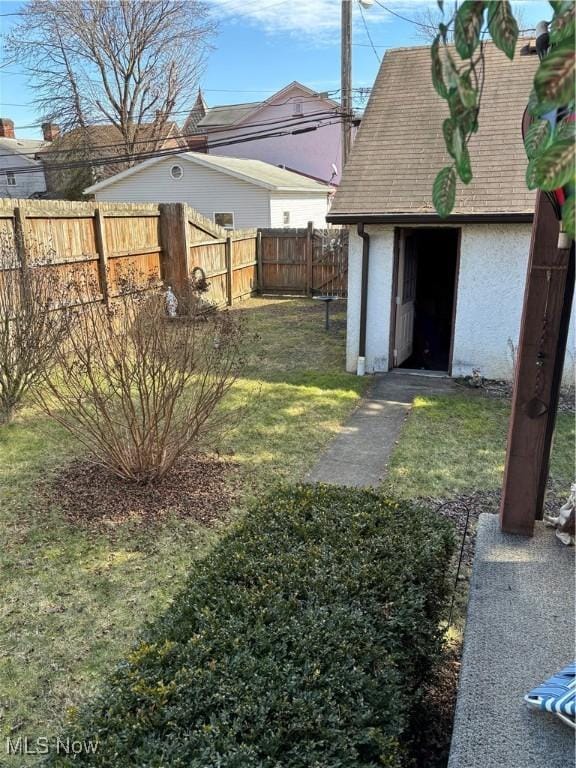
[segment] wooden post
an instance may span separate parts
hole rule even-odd
[[[229,233],[226,237],[225,248],[225,262],[227,273],[226,272],[227,300],[228,306],[232,306],[233,300],[233,268],[232,237]]]
[[[306,237],[306,296],[313,296],[313,233],[314,227],[313,222],[308,222],[307,226]]]
[[[545,194],[540,191],[537,197],[518,350],[500,515],[502,531],[532,536],[535,520],[541,517],[558,396],[565,351],[569,308],[566,314],[566,298],[573,290],[568,281],[569,249],[558,249],[559,223]]]
[[[109,305],[110,293],[108,275],[108,255],[106,241],[104,217],[100,208],[96,208],[94,214],[95,239],[98,256],[98,267],[100,286],[100,290],[102,294],[104,304]]]
[[[257,293],[262,295],[263,289],[263,283],[262,260],[262,234],[260,229],[258,229],[256,239],[256,258],[257,266],[256,264],[257,280]]]
[[[14,243],[16,247],[16,253],[18,257],[18,265],[21,267],[25,267],[29,257],[28,249],[29,245],[26,241],[26,210],[20,205],[14,208]]]
[[[159,205],[160,213],[160,235],[162,250],[161,275],[163,280],[171,286],[177,296],[185,292],[188,276],[189,241],[187,206],[182,203],[165,203]]]

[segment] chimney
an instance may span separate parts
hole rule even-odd
[[[14,125],[13,121],[7,118],[0,118],[0,137],[13,139],[15,138]]]
[[[46,122],[41,125],[44,141],[49,142],[53,142],[58,138],[60,134],[60,130],[58,125],[48,122]]]

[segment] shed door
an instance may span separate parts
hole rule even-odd
[[[412,355],[413,347],[415,306],[417,275],[417,261],[414,235],[406,230],[400,244],[396,304],[395,344],[394,351],[394,366],[397,367],[401,365]]]

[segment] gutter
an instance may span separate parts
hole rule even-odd
[[[326,218],[329,223],[338,224],[394,224],[400,226],[409,224],[438,225],[450,226],[456,223],[532,223],[534,215],[532,211],[524,213],[486,213],[452,214],[446,218],[442,218],[435,214],[401,213],[378,214],[372,213],[329,213]]]
[[[370,237],[365,230],[364,221],[357,224],[357,235],[363,239],[362,256],[361,300],[360,313],[359,346],[357,366],[357,375],[362,376],[365,374],[366,343],[367,321],[368,282],[369,270]]]

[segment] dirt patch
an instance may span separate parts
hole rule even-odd
[[[452,724],[455,710],[459,674],[461,664],[460,660],[462,649],[461,643],[452,643],[446,648],[443,660],[436,670],[433,676],[424,687],[423,703],[416,711],[413,724],[414,739],[410,749],[415,768],[445,768],[448,761],[451,739]]]
[[[237,464],[215,457],[197,454],[181,458],[159,482],[148,485],[137,485],[120,479],[104,468],[83,459],[73,461],[48,480],[38,483],[38,495],[46,505],[57,507],[63,512],[70,522],[81,524],[96,524],[108,527],[121,522],[131,521],[150,524],[170,513],[193,519],[204,524],[210,524],[224,517],[238,495]]]

